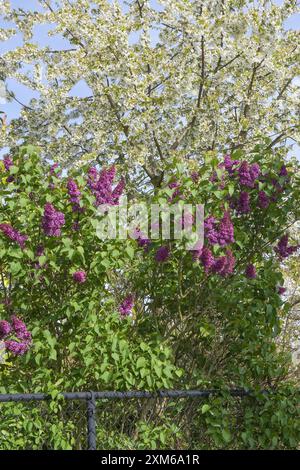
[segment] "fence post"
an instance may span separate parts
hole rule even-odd
[[[87,438],[88,450],[96,450],[96,403],[95,396],[94,392],[88,392],[90,396],[87,399]]]

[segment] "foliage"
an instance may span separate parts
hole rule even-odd
[[[299,350],[300,344],[299,340],[300,336],[300,312],[299,308],[300,304],[300,285],[299,281],[300,277],[300,263],[299,252],[298,255],[292,257],[286,260],[282,267],[283,271],[285,289],[284,296],[284,304],[282,308],[282,323],[283,323],[280,336],[278,339],[279,347],[283,352],[292,351],[293,355],[293,363],[290,370],[290,375],[300,384],[300,361]],[[296,238],[299,233],[299,222],[292,228],[292,235]]]
[[[224,390],[220,395],[202,399],[195,398],[173,399],[147,399],[97,400],[97,449],[140,449],[192,449],[196,450],[219,449],[260,449],[296,449],[299,443],[299,392],[285,385],[267,393],[256,392],[246,398],[232,397]],[[23,404],[1,404],[4,420],[0,427],[0,435],[1,449],[17,450],[22,449],[86,449],[87,442],[85,416],[85,402],[78,403],[65,401],[58,396],[50,402],[35,402]]]
[[[1,192],[2,204],[1,219],[15,227],[23,226],[28,238],[24,248],[1,234],[1,273],[3,277],[2,292],[3,296],[2,309],[8,318],[15,310],[28,322],[33,339],[33,349],[28,353],[21,369],[16,365],[17,383],[12,372],[12,382],[28,389],[41,390],[54,383],[65,389],[86,387],[99,388],[100,381],[104,388],[119,389],[168,387],[175,370],[171,360],[171,352],[165,340],[159,336],[153,325],[141,336],[132,325],[132,318],[119,319],[118,306],[125,294],[123,289],[114,296],[111,290],[114,286],[112,282],[116,272],[124,272],[132,257],[131,241],[125,242],[125,250],[122,240],[115,240],[111,243],[103,243],[97,237],[93,224],[97,215],[97,208],[93,205],[94,197],[88,187],[81,193],[81,203],[84,207],[84,212],[74,212],[66,187],[67,179],[58,179],[58,174],[51,175],[50,169],[43,166],[34,150],[26,148],[20,150],[9,171],[15,180],[8,182],[4,177]],[[50,203],[58,210],[62,210],[66,218],[60,237],[46,235],[41,226],[45,205]],[[75,282],[73,273],[83,268],[88,275],[85,284]],[[78,176],[78,185],[85,186],[86,182],[82,176]]]
[[[281,326],[279,312],[283,304],[277,288],[283,284],[279,258],[297,250],[297,241],[289,240],[282,251],[282,239],[288,228],[299,216],[299,178],[297,166],[285,166],[281,155],[262,145],[247,153],[247,166],[244,152],[239,149],[221,161],[211,153],[205,154],[203,165],[193,169],[174,159],[166,170],[166,185],[139,199],[149,203],[159,203],[168,207],[185,203],[205,205],[205,249],[186,250],[186,240],[150,240],[146,243],[133,239],[100,240],[96,232],[99,216],[97,202],[100,192],[90,179],[95,172],[84,167],[65,176],[56,165],[50,166],[40,159],[37,150],[29,146],[20,148],[2,167],[1,199],[1,224],[9,224],[14,230],[12,238],[5,231],[0,232],[2,318],[8,320],[13,312],[24,320],[32,335],[32,346],[24,356],[17,359],[9,354],[1,368],[1,392],[25,391],[44,391],[56,397],[59,390],[144,389],[240,386],[258,389],[274,387],[279,394],[288,369],[289,356],[277,352],[276,342]],[[299,440],[299,429],[294,422],[297,409],[292,389],[285,394],[286,399],[259,397],[259,414],[251,401],[242,406],[241,430],[231,442],[232,419],[236,416],[236,404],[227,411],[223,402],[217,400],[195,412],[194,419],[204,420],[208,441],[203,441],[207,447],[268,448],[294,448]],[[165,414],[166,423],[144,422],[143,412],[135,418],[143,437],[131,445],[156,447],[172,445],[185,447],[184,439],[168,433],[170,422],[177,423],[173,415]],[[72,421],[68,442],[63,421],[50,421],[56,441],[48,440],[46,445],[72,448]],[[41,446],[46,430],[30,433],[31,445]],[[102,168],[100,183],[112,181],[116,170]],[[248,211],[240,202],[242,192],[248,195]],[[182,420],[188,410],[172,410]],[[46,220],[45,215],[49,203],[53,209]],[[116,194],[109,184],[108,198]],[[2,434],[7,435],[3,418]],[[22,405],[13,405],[13,409],[22,409]],[[195,436],[195,447],[201,442]],[[264,429],[272,414],[271,424]],[[112,432],[118,434],[118,426]]]

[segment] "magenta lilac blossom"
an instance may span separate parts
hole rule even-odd
[[[4,342],[6,349],[7,350],[13,354],[13,355],[18,356],[24,355],[28,350],[30,345],[26,342],[19,342],[12,340],[8,340]]]
[[[3,163],[6,171],[8,172],[9,171],[11,166],[13,166],[13,162],[9,155],[5,155],[3,159]]]
[[[234,242],[234,228],[228,211],[226,211],[218,224],[216,219],[211,216],[204,220],[204,227],[205,235],[209,242],[209,243],[213,245],[218,244],[221,246],[225,246],[226,245]]]
[[[115,188],[113,190],[112,186],[114,178],[115,178],[116,170],[113,165],[110,169],[104,169],[99,173],[96,168],[93,167],[89,169],[88,174],[88,185],[94,195],[96,199],[96,206],[107,204],[110,205],[119,205],[119,200],[124,190],[125,186],[125,180],[122,178]]]
[[[275,251],[281,259],[285,259],[286,258],[297,251],[299,249],[300,245],[290,246],[288,246],[288,234],[284,234],[286,235],[282,236],[278,243],[277,247],[275,247]]]
[[[171,189],[174,189],[172,196],[169,198],[169,202],[173,202],[176,198],[181,196],[180,183],[176,181],[172,181],[174,182],[169,183],[168,187]]]
[[[248,192],[244,191],[242,191],[239,196],[239,198],[237,202],[237,206],[236,207],[238,212],[244,214],[250,212],[251,208],[250,207],[250,196]]]
[[[31,334],[27,329],[25,323],[16,316],[14,314],[11,319],[12,328],[13,328],[16,334],[17,338],[23,341],[31,342]]]
[[[282,165],[281,170],[280,168],[279,175],[280,177],[284,177],[288,176],[288,172],[286,166],[284,165]]]
[[[67,183],[68,195],[69,193],[70,198],[70,202],[75,203],[79,203],[79,198],[81,194],[81,193],[76,183],[73,179],[69,179]]]
[[[278,294],[281,295],[285,294],[286,290],[286,288],[281,286],[279,286],[277,290]]]
[[[215,261],[211,251],[209,248],[205,247],[202,250],[200,257],[200,260],[203,266],[206,273],[208,273],[211,268],[214,264]]]
[[[1,223],[3,224],[0,224],[0,231],[8,238],[19,245],[21,249],[25,249],[25,243],[28,238],[26,235],[23,235],[15,229],[9,224],[5,223]]]
[[[125,188],[125,180],[126,179],[122,178],[121,179],[115,188],[112,192],[112,202],[114,205],[118,205],[119,204],[119,200],[122,195]]]
[[[161,263],[167,261],[169,257],[169,248],[166,246],[161,246],[161,248],[160,246],[156,252],[155,257],[155,259],[156,261]]]
[[[240,161],[238,160],[232,160],[230,154],[229,156],[228,154],[224,156],[224,162],[219,165],[220,167],[224,167],[225,169],[231,177],[234,174],[237,167],[240,163]]]
[[[270,200],[269,198],[264,191],[259,191],[258,196],[258,202],[259,206],[263,209],[265,209],[269,206],[270,202]]]
[[[10,323],[5,320],[1,320],[0,323],[0,340],[1,340],[8,336],[12,330]]]
[[[131,314],[133,306],[134,306],[134,299],[133,295],[130,295],[124,299],[119,307],[119,312],[121,316],[127,316]]]
[[[73,280],[78,283],[81,284],[85,282],[87,277],[85,271],[78,271],[73,273]]]
[[[67,183],[67,187],[69,196],[69,199],[72,205],[72,208],[73,212],[82,212],[83,210],[84,209],[80,207],[80,199],[81,193],[76,183],[73,179],[69,179]]]
[[[191,178],[194,183],[197,183],[198,182],[200,177],[198,172],[197,171],[193,171],[191,174]]]
[[[220,222],[218,229],[219,238],[218,242],[220,246],[224,246],[226,245],[234,242],[234,228],[228,211],[226,211],[223,216],[223,217]]]
[[[240,184],[247,187],[252,188],[254,187],[255,180],[259,177],[260,173],[260,169],[259,164],[255,163],[251,165],[247,162],[243,161],[240,165],[238,169],[239,180]]]
[[[63,213],[56,210],[52,204],[46,203],[44,207],[44,215],[42,219],[42,227],[44,231],[45,235],[57,237],[61,235],[61,228],[65,223],[65,218]]]
[[[245,276],[250,279],[255,279],[257,276],[256,269],[254,265],[252,264],[250,264],[246,267],[245,272]]]
[[[18,338],[20,342],[13,339],[8,339],[4,341],[4,343],[6,350],[17,356],[25,354],[31,345],[32,339],[31,333],[27,330],[26,326],[23,321],[18,318],[17,316],[13,315],[11,319],[11,324],[3,319],[0,323],[0,339],[3,339],[10,335],[13,335]]]
[[[215,259],[213,264],[212,267],[212,271],[217,274],[221,276],[225,277],[233,273],[234,268],[235,264],[235,259],[231,250],[229,248],[226,252],[226,255]]]

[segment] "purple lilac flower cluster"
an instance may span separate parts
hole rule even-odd
[[[162,246],[158,248],[155,254],[155,260],[160,263],[165,262],[167,261],[170,255],[170,252],[168,247],[166,246]]]
[[[114,205],[119,205],[119,200],[124,190],[125,186],[125,180],[122,178],[113,190],[112,185],[115,177],[116,171],[115,167],[113,166],[108,169],[103,169],[99,174],[95,167],[90,168],[88,174],[88,186],[92,191],[96,199],[96,207],[103,204]]]
[[[76,183],[73,179],[69,179],[67,183],[67,187],[69,196],[69,199],[72,205],[72,208],[73,212],[82,212],[83,210],[84,209],[80,207],[80,199],[81,193]]]
[[[204,248],[199,252],[199,258],[203,266],[206,273],[208,273],[212,267],[214,263],[214,257],[210,249],[206,247],[202,247]]]
[[[3,163],[6,171],[9,172],[11,166],[13,166],[13,162],[9,155],[5,155],[3,159]]]
[[[143,247],[145,251],[148,251],[149,247],[150,247],[151,241],[140,229],[138,226],[134,231],[134,233],[133,235],[136,240],[138,244],[142,249]]]
[[[208,240],[210,244],[224,246],[234,242],[234,228],[228,211],[226,211],[218,224],[216,219],[211,216],[204,221],[204,225],[205,235]]]
[[[259,206],[263,209],[265,209],[269,206],[270,202],[270,199],[264,191],[259,191],[258,196],[258,202]]]
[[[17,317],[14,314],[11,318],[11,324],[5,320],[0,321],[0,339],[4,341],[5,348],[10,352],[15,355],[22,355],[26,353],[30,346],[32,341],[32,337],[26,326],[24,322]],[[12,339],[5,339],[10,335],[15,336],[19,341]]]
[[[226,154],[224,157],[224,161],[219,164],[217,168],[224,169],[225,169],[229,175],[229,176],[233,176],[235,173],[240,162],[239,160],[232,160],[230,155]],[[219,186],[220,189],[224,189],[225,185],[225,174],[222,174],[221,179]],[[215,182],[218,181],[218,176],[216,171],[214,171],[210,179],[211,182]]]
[[[0,230],[6,237],[15,242],[19,245],[21,249],[25,249],[25,243],[28,238],[27,236],[20,233],[9,224],[5,223],[1,223],[3,224],[0,224]]]
[[[270,181],[274,189],[272,195],[268,196],[266,192],[262,190],[258,192],[258,206],[262,209],[267,209],[271,202],[276,202],[278,195],[284,191],[284,184],[280,184],[277,178],[269,179],[271,175],[267,174],[261,175],[261,171],[259,165],[255,163],[251,165],[243,160],[238,169],[239,181],[242,186],[246,186],[249,188],[257,187],[256,179],[263,183]],[[233,205],[239,213],[246,213],[250,212],[250,195],[245,191],[241,191],[238,201],[233,202]],[[278,172],[278,176],[288,181],[288,172],[287,167],[283,164]]]
[[[132,295],[130,295],[124,299],[119,307],[119,312],[122,317],[128,316],[131,314],[133,306],[134,306],[134,296]]]
[[[169,198],[169,202],[173,202],[177,197],[181,197],[182,196],[180,188],[180,183],[176,181],[172,181],[174,182],[169,183],[168,187],[171,189],[174,189],[172,196]]]
[[[252,264],[248,264],[245,270],[245,276],[250,279],[255,279],[257,275],[255,266]]]
[[[227,255],[216,258],[212,267],[212,271],[215,273],[220,275],[224,277],[233,273],[234,268],[235,264],[235,259],[231,250],[227,248],[226,253],[226,254]]]
[[[228,154],[224,156],[224,162],[219,165],[220,168],[225,168],[225,170],[230,174],[228,175],[233,175],[236,169],[240,162],[239,160],[232,160],[230,154],[229,156]]]
[[[224,155],[224,162],[219,165],[219,167],[224,168],[228,173],[230,177],[237,175],[241,186],[245,186],[249,188],[254,188],[257,180],[261,172],[259,164],[257,163],[250,164],[246,161],[232,160],[230,155]],[[250,212],[250,194],[246,191],[242,190],[237,199],[231,201],[231,207],[241,214],[245,214]],[[258,204],[262,208],[267,208],[269,204],[269,199],[265,193],[262,190],[259,194]]]
[[[212,253],[210,249],[206,247],[204,247],[199,255],[199,258],[203,266],[206,273],[212,272],[219,275],[224,277],[228,275],[232,274],[235,264],[235,259],[231,250],[229,248],[226,252],[226,255],[215,258]]]
[[[55,163],[50,166],[50,175],[53,176],[59,177],[61,175],[61,171],[56,172],[58,171],[55,170],[59,167],[59,164],[57,163]]]
[[[45,235],[57,237],[61,235],[61,228],[65,223],[65,218],[63,213],[56,210],[52,204],[46,203],[44,207],[44,214],[42,220],[42,227],[44,231]]]
[[[279,176],[282,177],[287,177],[288,175],[287,167],[284,165],[282,165],[279,172]]]
[[[11,322],[13,330],[14,330],[17,337],[19,339],[26,342],[31,342],[31,334],[27,329],[25,323],[15,315],[13,315],[11,319]]]
[[[197,183],[199,180],[200,176],[198,172],[197,171],[193,171],[190,176],[191,176],[192,181],[195,183]]]
[[[248,192],[244,191],[242,191],[239,196],[236,206],[236,208],[237,212],[242,214],[249,213],[251,209],[250,206],[250,196]]]
[[[251,165],[248,162],[244,161],[242,161],[238,169],[239,181],[241,185],[251,188],[254,188],[255,184],[255,182],[260,174],[260,169],[259,164],[255,163]]]
[[[80,229],[80,225],[78,221],[75,221],[72,225],[72,230],[75,231],[79,231]]]
[[[285,234],[279,241],[277,247],[275,247],[275,251],[278,255],[280,259],[284,259],[286,258],[297,251],[300,247],[300,245],[290,246],[288,246],[288,234]]]
[[[85,271],[77,271],[73,273],[73,279],[75,282],[80,284],[85,283],[87,276]]]
[[[0,340],[1,340],[8,336],[12,330],[12,328],[9,322],[5,320],[1,320],[0,323]]]
[[[39,257],[43,255],[44,253],[44,246],[42,245],[38,245],[36,249],[36,256]]]
[[[3,162],[6,172],[9,172],[11,166],[13,166],[13,161],[9,155],[8,154],[4,156],[3,161]],[[14,181],[14,177],[13,175],[9,175],[7,178],[7,182],[9,183]]]
[[[279,286],[277,290],[278,294],[280,295],[284,295],[286,291],[286,288],[282,286]]]

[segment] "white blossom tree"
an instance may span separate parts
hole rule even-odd
[[[160,0],[160,8],[154,8],[149,0],[135,0],[124,2],[101,0],[40,0],[41,12],[11,9],[7,1],[2,2],[1,11],[6,20],[14,23],[17,30],[23,33],[24,45],[4,54],[0,63],[0,75],[5,78],[12,77],[39,93],[39,98],[24,106],[20,117],[2,128],[1,145],[13,146],[19,138],[42,147],[44,155],[67,164],[96,160],[100,162],[112,160],[124,166],[124,170],[149,178],[155,186],[161,181],[164,169],[174,157],[201,161],[204,151],[215,151],[240,147],[252,148],[254,143],[266,138],[266,146],[279,145],[289,139],[300,143],[299,121],[300,89],[298,79],[300,72],[300,51],[299,32],[284,30],[284,21],[300,9],[295,0],[285,0],[280,7],[271,1],[219,0]],[[70,46],[63,50],[52,50],[34,43],[32,37],[35,26],[44,23],[56,26],[50,34],[62,34]],[[80,81],[84,81],[90,91],[90,96],[78,98],[69,92]],[[3,41],[15,32],[10,29],[1,29],[0,37]],[[11,97],[20,101],[21,97]]]

